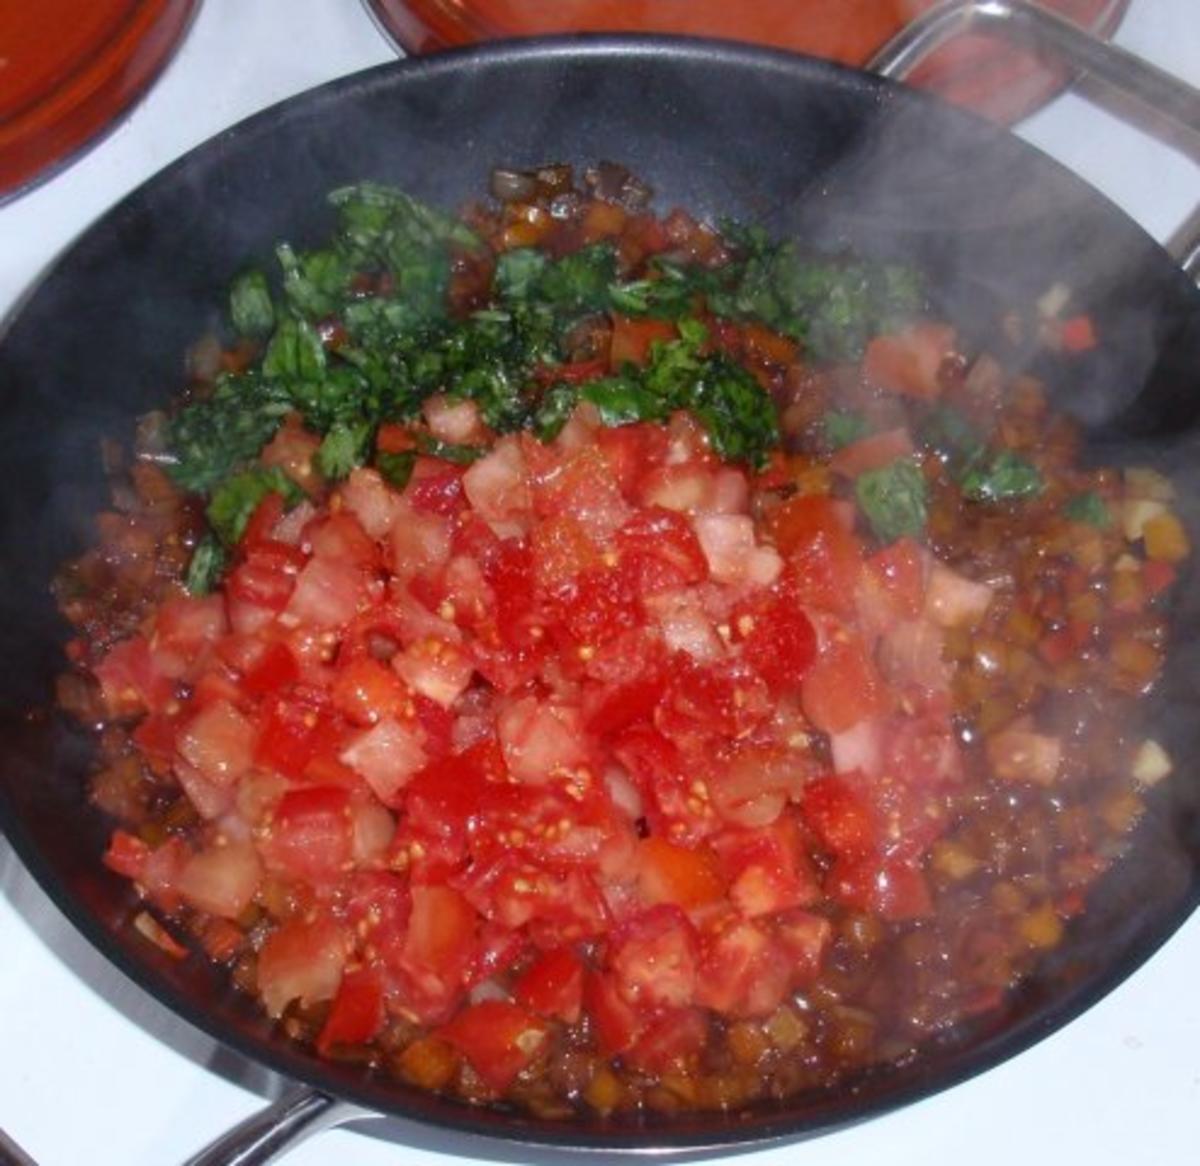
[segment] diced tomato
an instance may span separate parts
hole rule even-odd
[[[924,610],[927,617],[940,626],[949,628],[974,626],[983,618],[992,599],[993,589],[987,584],[971,580],[936,560],[930,568]]]
[[[771,524],[777,547],[787,561],[786,584],[798,603],[846,615],[853,614],[855,593],[862,568],[862,547],[847,525],[838,503],[826,497],[813,495],[801,495],[786,502],[772,515]]]
[[[668,436],[661,426],[649,422],[615,427],[599,427],[591,438],[603,455],[609,470],[627,501],[636,501],[640,482],[644,476],[664,461],[668,448]]]
[[[753,729],[770,711],[769,693],[765,684],[742,660],[721,661],[709,666],[699,666],[685,657],[677,658],[674,677],[655,714],[655,723],[661,731],[678,742],[685,743],[715,735],[738,739]]]
[[[93,669],[100,683],[102,698],[110,714],[116,717],[127,716],[148,710],[159,711],[174,697],[174,683],[159,667],[152,654],[149,643],[144,636],[136,635],[114,645]]]
[[[430,635],[417,640],[392,658],[392,666],[405,683],[418,693],[446,708],[450,707],[466,689],[476,667],[469,654],[456,643],[438,636]]]
[[[227,700],[218,700],[208,705],[182,727],[177,737],[177,747],[182,757],[207,780],[219,786],[232,786],[253,765],[257,732],[255,725]]]
[[[812,623],[796,602],[780,588],[757,593],[734,608],[730,626],[734,642],[740,643],[742,656],[765,682],[774,696],[796,689],[817,657],[817,642]]]
[[[836,855],[855,860],[873,853],[880,843],[873,814],[862,797],[843,776],[827,776],[811,782],[805,787],[800,805],[803,818],[825,847]]]
[[[635,1008],[652,1010],[661,1006],[680,1007],[691,1003],[697,991],[697,936],[687,917],[677,906],[660,904],[623,923],[612,939],[607,963],[621,998]]]
[[[595,1041],[600,1052],[605,1056],[617,1056],[629,1050],[646,1027],[646,1017],[623,999],[613,975],[589,971],[585,973],[584,990],[584,1007],[590,1019]]]
[[[717,513],[697,515],[693,520],[693,526],[705,556],[710,576],[719,584],[734,586],[746,583],[758,586],[768,586],[777,579],[783,568],[779,554],[770,546],[760,546],[756,538],[754,522],[749,515]]]
[[[644,1072],[659,1074],[675,1071],[686,1071],[706,1045],[709,1037],[709,1027],[706,1015],[699,1008],[681,1008],[668,1010],[653,1019],[624,1056],[626,1062]]]
[[[782,1003],[790,987],[791,969],[788,955],[762,924],[733,915],[708,928],[702,936],[697,981],[696,1003],[729,1016],[746,1018],[769,1015]]]
[[[133,881],[141,881],[150,851],[149,845],[135,835],[117,828],[112,834],[108,848],[103,857],[104,864],[112,870]]]
[[[861,474],[890,464],[901,458],[911,457],[915,450],[911,435],[905,426],[871,435],[854,442],[835,452],[829,462],[830,469],[847,477],[856,477]]]
[[[826,891],[847,906],[855,910],[876,914],[891,922],[901,922],[928,916],[932,910],[932,898],[926,878],[920,868],[899,858],[879,858],[870,856],[854,860],[847,859],[836,862],[826,879]]]
[[[283,543],[263,541],[247,548],[241,562],[235,565],[226,582],[226,593],[229,601],[231,622],[238,626],[236,615],[239,608],[260,609],[274,616],[285,608],[295,588],[297,578],[306,561],[302,552]],[[255,628],[242,628],[251,632]]]
[[[422,411],[433,437],[447,443],[472,445],[484,442],[488,435],[481,418],[478,405],[472,400],[449,397],[443,394],[435,394],[424,401]]]
[[[241,539],[241,546],[248,548],[272,539],[274,529],[285,513],[285,500],[280,492],[272,491],[263,497],[251,515],[247,523]]]
[[[207,913],[237,920],[253,899],[258,888],[261,874],[261,865],[253,847],[246,843],[230,843],[223,846],[213,846],[194,855],[183,868],[179,876],[177,889],[190,904]]]
[[[559,1019],[568,1024],[576,1024],[581,1014],[583,998],[584,964],[571,947],[560,947],[540,954],[529,967],[522,972],[513,987],[513,994],[516,1001],[532,1012]]]
[[[707,847],[692,847],[675,845],[663,838],[652,836],[639,841],[636,864],[638,889],[643,900],[650,905],[666,903],[690,910],[718,900],[725,893],[726,881],[722,876],[715,854]]]
[[[440,1030],[440,1035],[460,1050],[483,1080],[499,1093],[507,1089],[521,1072],[536,1060],[546,1046],[549,1034],[546,1024],[516,1004],[499,1000],[487,1000],[463,1010]]]
[[[554,608],[569,636],[581,647],[592,649],[609,641],[638,623],[637,594],[631,582],[624,572],[602,567],[584,569],[572,583],[555,597]]]
[[[465,989],[465,979],[475,957],[477,916],[473,908],[461,894],[447,886],[419,885],[411,889],[412,906],[408,928],[397,964],[406,979],[406,1008],[423,1022],[435,1023],[449,1014]]]
[[[255,763],[289,777],[301,777],[321,746],[328,722],[322,711],[296,699],[280,697],[269,701],[265,706],[265,714],[261,719],[253,758]]]
[[[833,734],[841,733],[863,720],[871,718],[883,710],[886,699],[881,679],[860,642],[848,640],[844,641],[835,640],[826,646],[805,676],[802,687],[802,702],[805,713],[820,730]]]
[[[919,545],[909,538],[902,538],[878,551],[867,559],[861,585],[873,587],[879,615],[876,622],[882,629],[891,619],[915,619],[921,614],[925,595],[925,555]]]
[[[344,509],[311,525],[306,532],[314,558],[332,559],[344,565],[350,565],[369,570],[377,570],[382,563],[378,544],[366,531],[353,514]]]
[[[555,775],[587,763],[589,754],[581,738],[581,724],[578,711],[571,706],[539,702],[536,697],[527,697],[505,708],[497,717],[497,731],[508,768],[515,777],[523,781],[544,782]]]
[[[531,485],[535,510],[539,517],[548,518],[558,515],[571,515],[593,542],[602,543],[628,519],[631,512],[603,453],[594,446],[589,446],[572,455],[564,462],[533,476]]]
[[[1070,353],[1081,353],[1095,348],[1098,343],[1098,335],[1092,318],[1084,313],[1064,320],[1059,331],[1059,342],[1062,349]]]
[[[639,596],[653,595],[703,581],[708,575],[708,560],[692,526],[680,513],[658,507],[639,510],[616,534],[616,544],[622,565],[633,579]]]
[[[934,399],[942,393],[938,375],[944,360],[955,351],[956,335],[954,329],[948,325],[922,322],[902,332],[873,338],[868,344],[863,361],[863,372],[868,381],[884,389],[922,399]]]
[[[155,615],[151,647],[159,667],[176,677],[183,676],[196,669],[197,662],[228,629],[224,600],[219,594],[201,597],[177,597],[166,600]]]
[[[383,985],[378,972],[368,967],[360,967],[344,973],[328,1016],[316,1040],[317,1049],[324,1056],[338,1046],[364,1044],[375,1038],[386,1020]]]
[[[344,508],[354,515],[368,536],[373,539],[384,538],[396,523],[402,507],[400,499],[375,469],[361,467],[353,470],[337,492]],[[391,427],[383,426],[377,439],[380,449],[395,444],[384,432]],[[390,449],[386,452],[402,452]]]
[[[338,990],[346,957],[346,937],[338,925],[326,917],[319,917],[311,921],[284,922],[268,935],[258,955],[257,968],[258,991],[270,1016],[278,1018],[289,1003],[297,999],[306,1006],[332,999]]]
[[[303,624],[319,628],[329,628],[346,624],[367,604],[368,598],[365,578],[360,566],[335,559],[313,558],[300,572],[295,581],[295,588],[287,602],[284,617],[296,624]]]
[[[283,641],[275,641],[268,646],[243,675],[242,684],[247,693],[260,697],[286,689],[299,678],[299,669],[295,656]]]
[[[347,789],[336,787],[311,787],[291,790],[284,794],[276,810],[267,835],[259,842],[260,850],[268,867],[315,884],[336,881],[351,858],[353,846],[351,796]]]
[[[820,898],[820,890],[815,873],[800,848],[800,842],[791,814],[778,818],[773,825],[758,829],[725,831],[713,837],[711,843],[719,859],[722,873],[729,886],[729,898],[742,914],[750,918],[773,914],[792,908],[810,906]]]
[[[532,502],[521,444],[516,437],[506,437],[496,444],[488,454],[471,465],[463,475],[463,489],[474,510],[498,533],[512,533],[511,524],[523,522],[531,508]]]
[[[377,722],[374,726],[351,738],[345,748],[339,755],[339,760],[361,774],[379,799],[387,805],[394,805],[399,793],[415,773],[424,767],[427,757],[415,726],[388,717]]]
[[[370,657],[359,657],[350,660],[339,672],[330,691],[334,707],[355,724],[362,726],[374,725],[383,719],[393,719],[404,710],[410,699],[407,687],[395,672]]]
[[[818,977],[833,937],[833,927],[831,921],[824,916],[803,910],[792,910],[779,915],[774,922],[775,933],[790,957],[792,987],[811,985]]]
[[[678,338],[678,330],[673,322],[649,317],[629,317],[614,313],[610,363],[612,371],[617,372],[627,363],[639,366],[647,364],[652,344],[666,342]]]
[[[455,515],[467,500],[464,491],[464,469],[436,458],[417,458],[411,479],[403,497],[416,512],[430,514]]]

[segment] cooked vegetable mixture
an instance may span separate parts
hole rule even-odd
[[[187,392],[169,411],[144,417],[94,549],[62,572],[57,596],[77,631],[59,699],[97,731],[100,756],[91,798],[118,823],[103,861],[138,887],[138,930],[173,956],[214,959],[295,1039],[427,1089],[549,1116],[734,1108],[831,1084],[864,1067],[908,1057],[928,1038],[995,1006],[1062,934],[1142,813],[1144,791],[1172,769],[1166,750],[1138,733],[1138,706],[1158,678],[1166,641],[1165,598],[1190,547],[1166,480],[1148,469],[1085,468],[1073,424],[1050,411],[1041,385],[928,316],[920,277],[906,268],[809,255],[754,228],[654,213],[643,182],[607,163],[576,179],[569,166],[494,173],[491,198],[453,217],[379,184],[336,190],[337,235],[318,251],[279,245],[276,270],[244,272],[231,288],[229,335],[196,345]],[[1042,322],[1067,355],[1101,341],[1086,317]]]

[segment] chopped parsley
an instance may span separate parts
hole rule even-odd
[[[925,479],[919,467],[910,458],[902,458],[874,470],[866,471],[857,478],[855,485],[856,498],[875,535],[881,542],[888,543],[905,536],[919,538],[924,534],[927,518],[927,493]]]

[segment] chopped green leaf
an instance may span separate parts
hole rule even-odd
[[[831,410],[824,414],[821,422],[826,443],[832,449],[839,449],[851,444],[865,436],[868,426],[866,419],[857,413],[841,410]]]
[[[961,479],[962,495],[969,500],[986,503],[1020,499],[1037,495],[1043,489],[1043,481],[1036,467],[1010,450],[1003,450],[989,457],[978,457],[966,470]]]
[[[531,287],[531,291],[556,310],[574,314],[607,309],[609,286],[616,278],[616,252],[610,243],[599,243],[569,254],[548,265]]]
[[[416,433],[415,437],[418,451],[423,454],[460,465],[468,465],[486,455],[488,451],[486,447],[444,442],[424,433]]]
[[[411,478],[417,455],[415,449],[394,453],[382,452],[376,453],[375,466],[386,481],[397,490],[403,490]]]
[[[542,397],[532,418],[532,430],[541,442],[550,442],[560,434],[578,402],[578,391],[572,385],[558,384],[549,389]]]
[[[325,349],[315,329],[306,321],[289,319],[281,322],[274,333],[263,359],[262,370],[264,376],[270,379],[309,381],[319,380],[325,372],[327,363]]]
[[[643,421],[662,421],[669,413],[669,401],[631,376],[617,376],[590,381],[580,387],[579,396],[597,407],[603,424],[610,428]]]
[[[766,461],[768,451],[779,444],[779,432],[775,407],[770,397],[748,371],[723,356],[708,357],[700,378],[680,403],[700,420],[708,431],[714,450],[725,460],[760,466]]]
[[[927,495],[925,479],[919,467],[909,458],[900,458],[890,464],[865,472],[858,477],[855,485],[857,501],[877,537],[887,544],[903,536],[919,537],[924,533],[927,517]]]
[[[185,406],[170,421],[167,428],[167,443],[174,460],[165,467],[172,478],[184,488],[199,493],[207,493],[215,485],[256,458],[262,448],[274,435],[291,406],[286,394],[278,387],[253,374],[221,377],[210,395]]]
[[[550,261],[546,254],[533,248],[516,248],[502,254],[498,259],[494,279],[496,288],[502,298],[521,300],[529,297]]]
[[[253,338],[261,338],[270,334],[275,325],[275,314],[270,291],[266,278],[261,271],[246,271],[235,279],[230,289],[230,317],[235,331],[240,335]]]
[[[184,584],[187,590],[193,595],[202,596],[211,592],[216,585],[224,571],[227,564],[227,555],[219,540],[211,533],[206,533],[196,545],[187,569]]]
[[[213,493],[206,512],[209,523],[216,535],[225,546],[235,546],[240,539],[259,504],[271,493],[280,493],[287,504],[294,504],[303,496],[298,486],[278,467],[259,467],[235,475],[223,482]]]
[[[371,443],[374,427],[369,421],[360,421],[353,423],[339,422],[334,424],[325,436],[315,458],[317,468],[327,479],[336,480],[346,477],[351,471],[364,462]]]
[[[344,302],[353,271],[345,258],[332,249],[310,252],[298,256],[287,242],[277,246],[276,252],[284,273],[283,290],[291,304],[305,317],[315,320],[333,314]]]
[[[1093,490],[1075,496],[1066,502],[1065,511],[1066,515],[1071,521],[1088,524],[1100,528],[1108,527],[1112,520],[1109,509],[1102,497]]]

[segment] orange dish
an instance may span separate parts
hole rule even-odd
[[[849,65],[862,65],[910,20],[933,5],[931,0],[757,0],[752,4],[732,4],[725,0],[366,0],[382,25],[406,51],[420,53],[493,39],[577,32],[652,32],[716,37],[755,43],[836,60]],[[986,37],[967,37],[939,51],[914,79],[949,99],[1001,122],[1013,122],[1053,96],[1068,80],[1065,71]],[[1044,6],[1099,36],[1111,36],[1127,8],[1128,0],[1045,0]]]

